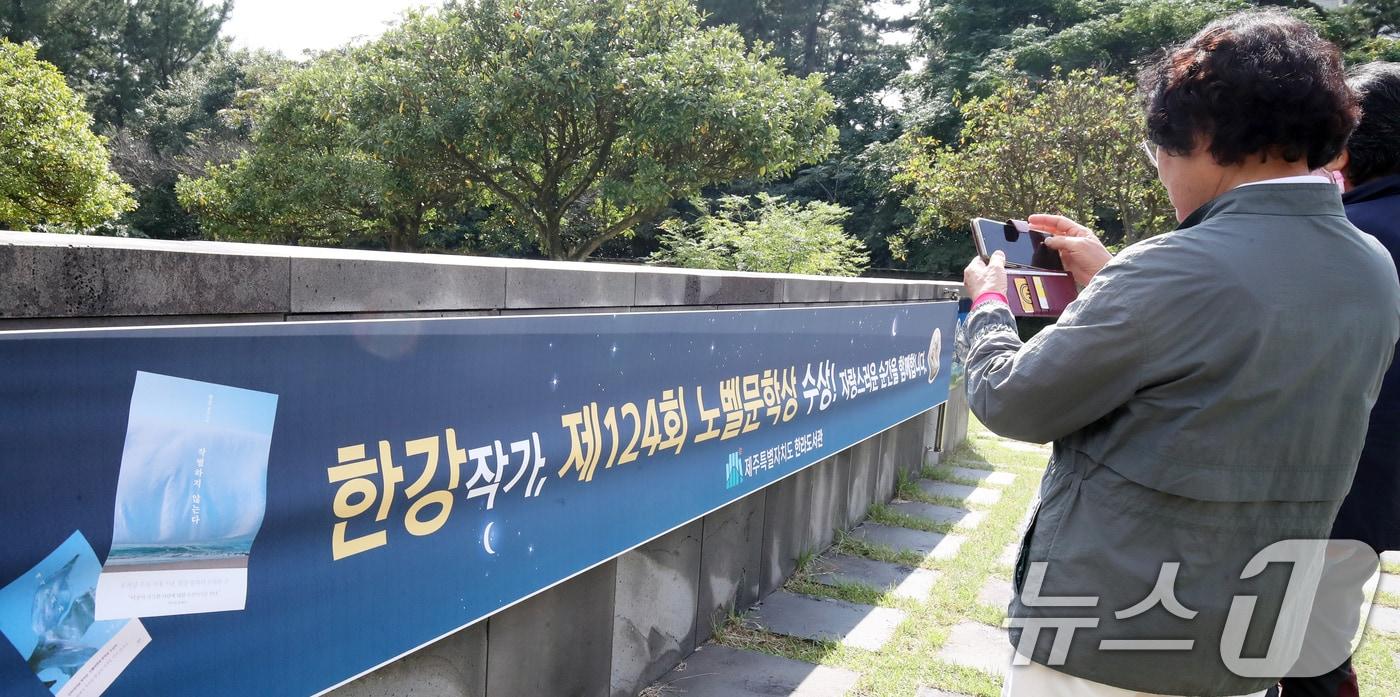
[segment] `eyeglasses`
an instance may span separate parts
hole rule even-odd
[[[1146,156],[1154,168],[1158,167],[1157,149],[1155,145],[1146,140],[1142,140],[1140,145]]]

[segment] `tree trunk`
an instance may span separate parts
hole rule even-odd
[[[554,217],[548,217],[544,222],[544,227],[539,232],[540,236],[539,243],[540,251],[548,260],[569,260],[569,255],[561,241],[561,221]]]
[[[417,241],[420,233],[421,225],[421,218],[416,217],[412,218],[402,218],[390,221],[390,228],[387,241],[388,251],[405,252],[411,252],[418,251]]]
[[[809,20],[804,33],[804,43],[803,62],[801,75],[805,76],[815,71],[816,67],[817,42],[822,19],[827,10],[829,0],[823,0],[814,14]]]

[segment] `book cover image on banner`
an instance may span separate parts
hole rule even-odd
[[[29,571],[0,590],[0,630],[33,670],[37,679],[57,697],[93,697],[102,694],[151,640],[139,620],[99,621],[94,618],[94,594],[100,566],[91,546],[81,532],[74,532],[68,539]]]
[[[116,494],[112,547],[97,584],[96,618],[111,619],[243,610],[247,593],[247,569],[253,542],[263,522],[267,496],[267,466],[278,396],[239,388],[138,371],[132,396]]]

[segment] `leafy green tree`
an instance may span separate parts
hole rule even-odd
[[[850,276],[859,275],[869,264],[863,244],[842,231],[842,222],[850,212],[842,206],[824,202],[793,203],[766,193],[755,197],[727,196],[720,199],[714,209],[691,223],[684,223],[676,217],[662,223],[661,249],[652,255],[652,263],[692,268]]]
[[[990,3],[979,0],[925,0],[915,27],[919,52],[924,59],[924,66],[906,82],[916,97],[918,107],[909,114],[909,123],[922,134],[947,140],[955,137],[960,120],[957,102],[969,96],[984,96],[989,90],[970,92],[975,77],[990,66],[999,66],[1004,60],[987,62],[987,58],[1006,48],[1013,33],[1033,32],[1041,36],[1056,33],[1093,16],[1101,5],[1093,0],[1010,0]]]
[[[750,195],[760,191],[798,201],[824,201],[839,204],[852,210],[845,223],[848,232],[865,242],[878,265],[889,265],[890,259],[885,240],[910,221],[899,191],[887,187],[889,172],[880,153],[903,132],[899,106],[887,99],[900,75],[908,69],[908,47],[886,43],[882,34],[910,27],[912,20],[886,20],[867,0],[700,0],[699,8],[707,14],[707,25],[733,24],[751,44],[758,42],[774,46],[774,51],[795,74],[819,72],[827,75],[825,86],[837,104],[832,119],[839,132],[838,149],[821,162],[798,168],[790,176],[769,182],[739,181],[708,194],[715,197],[727,194]]]
[[[1092,68],[1111,74],[1130,76],[1160,49],[1186,39],[1214,19],[1252,7],[1275,6],[1313,23],[1344,49],[1360,45],[1383,32],[1375,28],[1385,23],[1386,10],[1374,8],[1399,5],[1400,0],[1361,0],[1353,6],[1328,12],[1306,0],[1014,0],[992,4],[975,0],[927,0],[918,24],[919,51],[926,59],[925,65],[909,82],[919,95],[920,106],[908,118],[919,133],[949,140],[955,138],[960,122],[957,100],[987,96],[1006,84],[1028,76],[1037,81],[1051,78],[1053,71]]]
[[[233,0],[220,0],[210,3],[205,0],[5,0],[0,3],[0,36],[15,42],[34,41],[40,45],[39,57],[59,67],[73,88],[83,95],[99,126],[121,126],[141,101],[156,90],[170,85],[174,77],[219,43],[218,34],[231,8]]]
[[[228,236],[259,228],[296,230],[296,240],[338,243],[324,235],[386,233],[390,248],[414,248],[425,226],[469,202],[492,206],[531,236],[545,257],[583,260],[605,242],[656,218],[672,201],[733,179],[777,177],[829,153],[837,133],[826,123],[833,106],[817,75],[799,79],[785,74],[780,62],[746,46],[733,28],[701,28],[699,14],[685,0],[482,0],[448,3],[441,11],[412,13],[377,42],[320,60],[279,89],[256,127],[252,153],[209,178],[182,183],[181,198]]]
[[[1245,0],[1126,0],[1113,12],[1092,17],[1053,34],[1041,26],[1012,33],[1005,48],[992,52],[984,63],[981,74],[1009,65],[1019,72],[1044,79],[1051,76],[1056,69],[1065,70],[1094,68],[1111,74],[1131,74],[1163,48],[1184,40],[1193,35],[1212,20],[1251,7]]]
[[[0,40],[0,229],[24,230],[36,225],[79,230],[109,221],[132,206],[125,184],[109,169],[104,140],[90,132],[90,119],[82,104],[55,67],[37,59],[35,46]]]
[[[262,52],[220,51],[175,77],[170,86],[153,92],[134,112],[126,126],[113,132],[111,143],[114,169],[135,189],[138,206],[121,220],[133,234],[164,239],[193,239],[202,235],[197,219],[181,207],[174,192],[178,177],[201,177],[212,167],[232,162],[250,147],[253,117],[261,97],[272,89],[293,64],[280,56]]]
[[[1025,81],[1005,86],[987,98],[972,100],[963,106],[965,124],[957,147],[924,140],[910,144],[912,152],[897,180],[914,190],[910,203],[919,213],[919,224],[910,232],[913,238],[941,235],[960,244],[970,256],[968,222],[971,217],[1022,218],[1037,212],[1061,213],[1091,225],[1097,221],[1107,244],[1129,243],[1171,228],[1169,201],[1139,144],[1144,136],[1144,120],[1131,82],[1092,71],[1078,71],[1046,82],[1037,92]]]
[[[1341,48],[1348,63],[1356,64],[1377,60],[1393,61],[1400,57],[1400,40],[1396,37],[1400,29],[1400,0],[1360,0],[1322,14],[1319,23],[1324,35]]]
[[[347,53],[333,53],[289,74],[258,110],[250,150],[230,163],[213,166],[205,177],[182,177],[175,187],[180,203],[197,215],[205,234],[212,237],[317,245],[379,246],[397,250],[415,249],[424,225],[459,205],[469,190],[435,155],[440,149],[415,153],[404,135],[390,136],[371,132],[375,127],[408,131],[420,115],[418,111],[368,114],[360,110],[359,98],[375,67]]]

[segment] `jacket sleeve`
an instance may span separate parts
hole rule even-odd
[[[1129,283],[1127,278],[1134,275],[1131,260],[1119,259],[1102,269],[1056,323],[1024,344],[1019,340],[1013,315],[1005,304],[994,300],[980,304],[968,316],[967,390],[971,410],[990,430],[1006,437],[1035,443],[1059,439],[1101,418],[1128,401],[1139,389],[1147,358],[1144,344],[1132,317],[1133,296],[1141,297],[1140,281]]]

